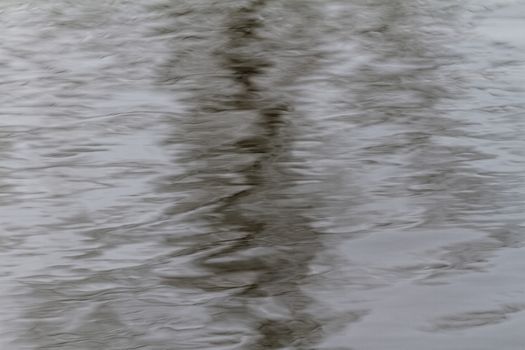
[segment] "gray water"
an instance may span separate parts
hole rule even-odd
[[[3,0],[0,6],[0,349],[102,350],[271,349],[367,350],[525,350],[525,97],[525,2],[509,0],[236,0],[91,0]]]

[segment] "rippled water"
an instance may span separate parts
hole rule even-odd
[[[2,349],[148,350],[197,349],[442,350],[521,350],[525,348],[525,180],[525,71],[524,2],[508,0],[323,0],[279,1],[143,0],[129,1],[8,0],[0,2],[0,302],[0,343]]]

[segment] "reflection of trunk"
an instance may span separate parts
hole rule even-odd
[[[194,289],[209,293],[227,289],[227,296],[209,304],[209,315],[216,315],[207,330],[213,335],[215,326],[220,327],[221,323],[248,324],[253,338],[246,347],[252,349],[271,349],[289,346],[293,344],[306,346],[320,339],[321,324],[307,309],[312,302],[298,286],[308,274],[308,265],[320,248],[317,233],[311,229],[303,214],[304,208],[316,205],[305,193],[298,202],[292,195],[293,184],[300,179],[287,164],[300,159],[292,159],[289,150],[293,130],[289,128],[290,100],[271,89],[283,88],[270,85],[264,81],[280,79],[279,74],[291,74],[283,71],[278,62],[280,38],[274,37],[272,42],[264,36],[272,35],[271,28],[266,28],[260,12],[264,12],[267,1],[256,1],[227,15],[224,46],[215,51],[210,64],[219,66],[224,84],[231,93],[224,93],[225,89],[208,83],[196,87],[189,102],[195,112],[188,116],[199,124],[187,124],[183,130],[188,139],[190,157],[198,157],[202,165],[199,169],[188,169],[189,173],[197,173],[194,179],[200,190],[212,196],[213,209],[197,219],[207,218],[211,232],[195,239],[190,238],[189,248],[184,252],[196,254],[193,260],[199,270],[206,271],[205,276],[165,276],[164,284]],[[264,310],[267,306],[276,310],[271,317]],[[286,13],[291,19],[301,13]],[[172,244],[180,244],[181,240],[173,239]]]

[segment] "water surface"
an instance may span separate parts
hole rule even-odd
[[[525,5],[513,0],[465,1],[367,0],[111,1],[23,0],[0,3],[0,262],[0,342],[3,349],[106,350],[236,349],[403,350],[522,350],[525,343],[525,258],[525,99],[525,41],[519,30],[525,19]]]

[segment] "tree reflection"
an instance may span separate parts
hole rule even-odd
[[[164,277],[164,283],[175,287],[193,289],[194,293],[228,291],[223,297],[208,303],[207,312],[212,318],[207,327],[208,336],[228,324],[247,325],[243,332],[250,336],[245,345],[250,349],[270,349],[291,346],[307,348],[322,338],[321,321],[308,309],[313,300],[300,287],[309,274],[309,264],[321,248],[318,233],[310,227],[305,211],[315,206],[315,199],[308,193],[298,193],[293,187],[305,179],[293,169],[304,160],[291,156],[290,149],[293,140],[293,99],[284,93],[286,85],[273,85],[285,76],[292,80],[300,73],[286,58],[282,47],[290,44],[291,36],[300,36],[305,22],[293,17],[304,16],[309,10],[308,5],[301,8],[294,2],[280,9],[286,11],[287,20],[296,25],[280,37],[265,26],[265,18],[273,10],[271,1],[253,1],[232,9],[224,15],[225,23],[218,22],[221,32],[219,40],[222,44],[197,66],[183,62],[193,69],[188,74],[214,70],[219,74],[197,79],[186,102],[190,110],[181,124],[175,123],[173,136],[168,143],[179,144],[183,138],[186,151],[176,155],[187,164],[197,161],[196,166],[187,168],[194,189],[175,183],[181,176],[174,177],[159,191],[190,190],[185,202],[193,202],[192,209],[208,203],[209,209],[191,216],[191,220],[205,220],[210,231],[196,236],[167,238],[175,246],[184,245],[188,248],[175,255],[191,255],[193,268],[204,273],[196,276],[173,275]],[[300,46],[300,50],[312,53],[298,64],[311,65],[314,49]],[[171,213],[179,213],[180,204],[171,209]],[[265,308],[276,309],[271,316]],[[176,59],[171,64],[181,64]]]

